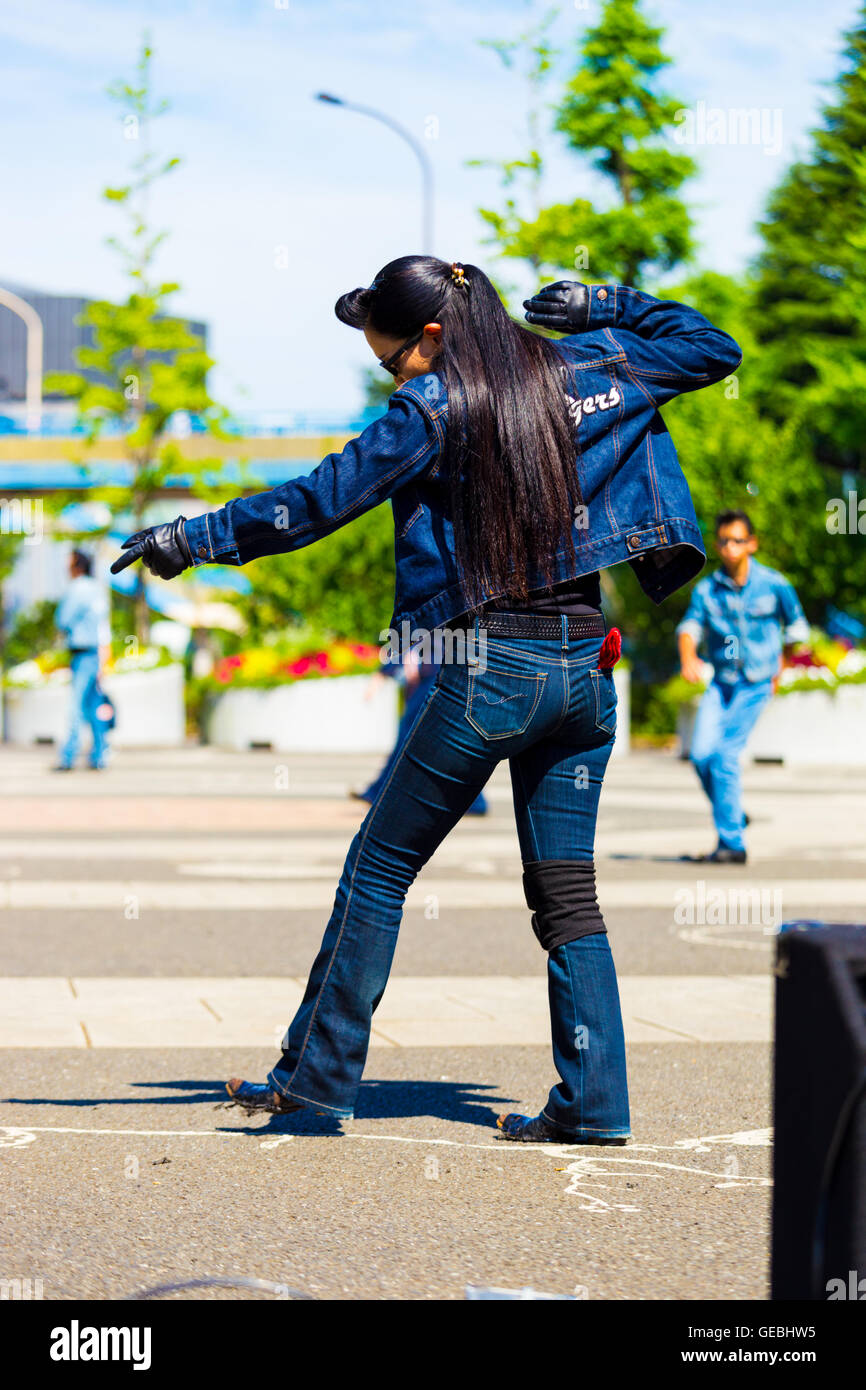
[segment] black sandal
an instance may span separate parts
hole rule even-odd
[[[553,1142],[567,1144],[587,1144],[613,1146],[624,1146],[627,1141],[626,1137],[581,1137],[571,1134],[549,1120],[542,1113],[532,1118],[515,1112],[498,1116],[496,1124],[502,1132],[501,1138],[525,1142]]]
[[[304,1108],[301,1104],[284,1097],[264,1083],[252,1083],[233,1077],[226,1084],[226,1090],[232,1101],[248,1111],[265,1111],[278,1114],[290,1113]]]

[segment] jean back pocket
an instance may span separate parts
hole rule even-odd
[[[486,739],[499,739],[513,737],[524,732],[537,709],[548,673],[544,672],[528,675],[496,670],[487,665],[482,671],[470,667],[465,715],[469,723]]]

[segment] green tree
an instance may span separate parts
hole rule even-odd
[[[828,535],[826,505],[834,490],[833,472],[817,461],[795,418],[778,419],[766,410],[767,372],[754,331],[754,284],[705,271],[664,292],[666,296],[694,305],[736,338],[743,350],[743,363],[735,375],[712,387],[678,397],[666,406],[663,415],[687,478],[712,568],[717,562],[714,546],[714,519],[719,512],[730,508],[746,510],[752,518],[760,539],[759,560],[785,573],[795,586],[811,622],[823,623],[828,603],[862,612],[864,583],[862,536]],[[674,629],[687,607],[691,588],[681,589],[658,608],[646,599],[627,566],[619,565],[606,575],[608,607],[626,635],[636,674],[635,710],[638,721],[653,702],[652,685],[678,668]]]
[[[856,607],[862,606],[863,575],[857,571],[863,541],[849,536],[829,537],[826,501],[838,486],[838,475],[816,458],[795,416],[779,419],[767,409],[767,370],[756,334],[753,284],[705,272],[666,292],[678,300],[691,303],[734,336],[743,350],[743,363],[733,378],[715,386],[677,398],[665,408],[665,421],[674,439],[710,549],[716,513],[731,507],[749,511],[761,538],[761,559],[786,573],[798,589],[807,613],[815,623],[823,620],[827,602]]]
[[[40,600],[29,608],[16,613],[3,644],[3,664],[9,668],[29,660],[49,649],[54,644],[56,630],[54,620],[58,601]]]
[[[129,183],[104,189],[104,199],[126,211],[128,226],[126,239],[111,237],[108,243],[122,255],[132,290],[121,305],[102,300],[89,303],[80,320],[93,328],[93,346],[79,349],[77,359],[89,373],[55,373],[46,381],[49,388],[75,398],[85,430],[85,448],[78,460],[88,481],[88,499],[107,501],[116,513],[130,513],[134,530],[146,524],[148,512],[174,475],[187,475],[193,495],[211,503],[225,500],[239,489],[220,482],[222,458],[192,455],[166,433],[170,419],[180,411],[198,416],[211,436],[225,440],[226,411],[215,402],[208,389],[207,376],[213,361],[184,321],[165,312],[167,302],[180,286],[155,277],[154,259],[166,233],[154,230],[147,207],[152,186],[179,166],[179,158],[161,158],[151,148],[151,124],[169,108],[167,102],[154,99],[151,72],[153,50],[144,39],[133,82],[119,81],[110,85],[107,94],[124,108],[124,133],[138,152],[133,159]],[[109,423],[119,426],[131,474],[129,483],[98,484],[88,460]],[[136,631],[143,640],[148,637],[148,616],[142,568],[137,565],[135,603]],[[65,492],[54,499],[55,511],[81,496]],[[249,487],[255,483],[242,466],[241,478]]]
[[[383,413],[387,410],[388,402],[396,386],[396,380],[379,368],[367,367],[362,370],[362,382],[364,394],[364,404],[365,410],[375,408]]]
[[[598,24],[585,32],[579,44],[579,62],[555,111],[554,126],[571,150],[591,158],[592,166],[608,180],[616,203],[600,210],[586,196],[538,209],[528,217],[521,216],[513,199],[507,199],[503,213],[480,209],[503,256],[524,260],[537,271],[547,265],[552,271],[587,272],[594,281],[608,279],[631,285],[641,285],[647,275],[670,269],[693,256],[690,216],[679,196],[680,187],[697,169],[692,159],[671,149],[664,136],[683,104],[658,89],[657,75],[671,61],[660,48],[664,31],[650,24],[640,10],[639,0],[606,0]],[[530,75],[537,85],[548,78],[553,52],[535,29],[517,40],[530,55]],[[537,197],[543,162],[536,146],[526,158],[501,166],[512,177],[520,170],[529,170]],[[512,63],[514,45],[505,45]]]
[[[233,600],[247,625],[242,644],[231,638],[229,645],[265,644],[302,627],[321,637],[374,641],[389,623],[393,605],[395,568],[393,511],[388,501],[321,540],[292,553],[252,562],[244,570],[252,588]],[[366,367],[361,370],[365,408],[384,415],[396,380],[380,368]]]
[[[264,558],[244,567],[252,588],[249,593],[237,596],[234,601],[247,626],[243,644],[267,643],[298,626],[309,627],[324,637],[352,639],[376,643],[379,633],[389,625],[393,603],[395,566],[393,517],[390,502],[365,513],[341,529],[294,553]]]
[[[755,305],[756,334],[766,357],[768,382],[767,409],[777,416],[792,419],[822,463],[846,470],[863,470],[866,457],[866,144],[866,6],[862,4],[856,25],[845,37],[842,71],[836,82],[834,98],[823,108],[821,124],[812,131],[809,157],[793,164],[770,198],[765,219],[759,226],[765,246],[758,260]]]
[[[503,247],[508,245],[517,228],[522,226],[520,208],[526,204],[531,220],[541,215],[541,199],[544,168],[544,113],[542,99],[553,72],[559,52],[550,41],[549,32],[559,13],[554,8],[514,39],[482,40],[480,46],[492,49],[508,69],[520,71],[526,92],[525,111],[528,148],[522,156],[509,160],[474,159],[466,161],[468,167],[498,169],[504,197],[504,210],[479,209],[480,215],[493,232],[488,242]],[[537,273],[541,268],[542,262],[539,249],[529,244],[525,258]]]

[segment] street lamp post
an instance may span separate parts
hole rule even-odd
[[[410,145],[419,161],[422,173],[422,231],[421,246],[424,254],[432,254],[433,234],[434,199],[433,171],[431,162],[427,153],[420,141],[407,129],[388,115],[373,108],[349,101],[329,93],[320,92],[315,95],[317,100],[349,109],[377,120],[389,127]]]
[[[43,360],[43,327],[41,318],[32,305],[9,290],[0,288],[0,303],[23,321],[26,329],[26,347],[25,422],[28,433],[38,433],[41,427]]]

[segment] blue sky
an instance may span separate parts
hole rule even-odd
[[[99,198],[103,185],[123,183],[131,146],[123,137],[120,110],[104,95],[107,82],[132,73],[142,30],[149,28],[156,51],[156,87],[172,107],[154,126],[155,146],[185,162],[153,195],[153,219],[172,233],[160,253],[159,271],[183,285],[174,308],[210,322],[216,395],[234,408],[346,412],[361,404],[360,367],[371,360],[362,336],[338,323],[331,309],[340,292],[369,281],[388,259],[420,249],[420,178],[413,154],[391,131],[365,118],[312,101],[321,88],[384,109],[426,142],[437,175],[435,253],[470,262],[522,284],[519,270],[495,261],[476,208],[501,202],[495,172],[466,168],[467,158],[512,158],[526,149],[524,87],[479,40],[513,36],[548,7],[519,0],[438,0],[401,6],[381,0],[151,0],[146,4],[107,0],[5,0],[0,11],[0,141],[5,155],[0,210],[0,280],[111,298],[125,293],[119,263],[104,238],[121,230],[121,217]],[[702,174],[683,189],[695,213],[703,265],[735,273],[757,249],[754,227],[767,193],[805,142],[838,67],[841,34],[856,19],[857,0],[653,0],[646,12],[667,29],[664,45],[674,60],[664,83],[687,107],[760,107],[781,121],[781,149],[770,154],[760,145],[695,145]],[[554,135],[547,142],[546,202],[598,195],[602,186]],[[563,0],[556,30],[566,71],[584,27],[598,19],[598,0]]]

